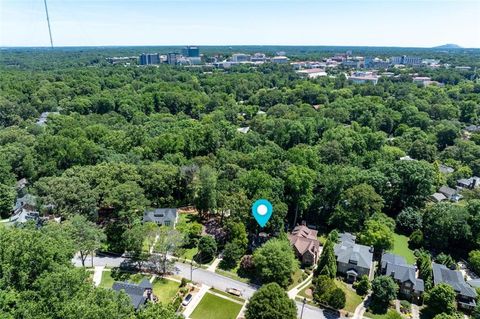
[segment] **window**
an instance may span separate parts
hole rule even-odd
[[[171,225],[171,221],[168,220],[164,222],[165,227],[166,226],[170,226]]]

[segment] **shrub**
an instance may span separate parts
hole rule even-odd
[[[357,281],[353,284],[353,288],[356,289],[357,294],[361,296],[365,296],[371,288],[371,285],[368,276],[364,275],[359,278],[361,279]]]
[[[416,230],[410,235],[409,240],[409,247],[415,249],[420,248],[423,244],[424,237],[423,236],[423,232],[420,230]]]

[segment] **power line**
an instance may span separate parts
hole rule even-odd
[[[44,2],[46,14],[47,21],[49,33],[51,47],[53,50],[53,43],[51,29],[48,10],[47,3],[47,2],[48,1],[44,0]]]

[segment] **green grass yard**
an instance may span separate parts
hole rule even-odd
[[[288,290],[290,290],[300,284],[303,280],[302,275],[303,275],[303,271],[300,269],[298,269],[292,276],[292,282],[287,289]]]
[[[391,313],[395,313],[397,311],[389,308],[386,314],[375,314],[368,311],[365,312],[364,317],[367,317],[373,319],[383,319],[387,318],[387,314]]]
[[[193,312],[190,317],[192,319],[235,319],[239,313],[242,307],[242,305],[225,299],[214,295],[207,292]]]
[[[154,295],[158,297],[159,302],[163,303],[164,304],[168,304],[172,302],[179,289],[179,283],[175,281],[170,280],[163,278],[157,278],[154,280],[153,287],[153,291]]]
[[[412,250],[408,248],[408,237],[403,235],[398,234],[394,234],[394,246],[392,250],[389,251],[393,253],[404,257],[409,264],[415,264],[415,260],[416,260]]]
[[[344,309],[346,311],[353,313],[358,305],[362,302],[362,297],[357,294],[354,290],[347,286],[347,284],[339,280],[335,280],[336,285],[345,292],[346,298],[346,303]]]
[[[111,271],[103,271],[102,276],[102,278],[99,287],[106,288],[110,288],[112,287],[115,280],[111,277]]]

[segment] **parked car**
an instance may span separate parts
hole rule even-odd
[[[242,295],[241,291],[235,288],[227,288],[226,291],[228,293],[236,296],[239,297]]]
[[[184,299],[182,303],[183,306],[187,306],[191,301],[193,296],[191,295],[193,294],[188,294]]]

